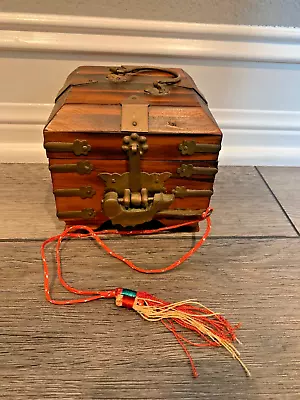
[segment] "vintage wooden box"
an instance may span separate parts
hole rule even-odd
[[[58,218],[65,221],[67,225],[84,224],[95,228],[110,220],[113,225],[126,227],[139,225],[152,220],[158,220],[166,226],[199,216],[209,205],[216,173],[222,134],[207,105],[206,101],[189,75],[180,69],[168,69],[156,67],[108,67],[82,66],[71,73],[56,99],[56,104],[44,129],[44,144],[49,161]]]

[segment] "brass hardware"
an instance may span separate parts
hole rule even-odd
[[[202,215],[205,210],[205,209],[200,210],[196,210],[188,209],[187,210],[183,209],[167,209],[169,210],[164,210],[157,213],[156,216],[162,218],[182,219],[199,217],[199,215]]]
[[[132,133],[131,136],[124,136],[123,141],[122,149],[127,153],[129,160],[129,171],[130,169],[129,178],[129,189],[133,192],[139,192],[142,188],[141,181],[140,160],[140,156],[148,150],[147,140],[145,136],[140,136],[136,133]]]
[[[77,156],[83,155],[87,155],[91,151],[91,147],[86,140],[82,140],[76,139],[73,143],[57,142],[46,142],[44,146],[47,151],[60,152],[72,152]]]
[[[213,193],[213,191],[211,190],[199,190],[187,189],[186,187],[182,186],[176,186],[176,187],[172,192],[177,198],[194,197],[210,197]]]
[[[131,226],[141,224],[152,220],[155,214],[159,211],[169,207],[174,199],[174,195],[169,194],[159,193],[154,194],[153,200],[152,204],[145,209],[141,208],[135,208],[127,209],[119,203],[118,194],[115,192],[111,191],[106,193],[103,200],[103,210],[104,214],[110,218],[113,224],[119,224],[123,226]]]
[[[71,211],[57,212],[57,217],[61,219],[82,219],[86,220],[87,219],[91,219],[95,217],[96,215],[96,211],[92,208],[86,208],[84,209],[75,211]]]
[[[172,175],[170,172],[156,173],[151,173],[141,172],[140,167],[140,157],[148,148],[147,140],[145,136],[140,136],[136,133],[133,133],[129,136],[124,136],[123,141],[122,149],[126,152],[129,159],[129,171],[122,174],[114,173],[101,173],[98,175],[106,184],[106,192],[102,201],[102,208],[105,215],[110,218],[113,224],[119,224],[123,226],[132,226],[146,222],[151,220],[156,213],[169,207],[174,199],[174,194],[165,194],[164,182]]]
[[[57,172],[61,173],[70,172],[77,172],[77,173],[82,175],[86,174],[90,174],[93,169],[93,165],[90,162],[86,161],[79,161],[78,163],[74,164],[52,164],[49,168],[51,172]]]
[[[196,167],[192,164],[183,164],[177,169],[177,173],[181,176],[179,177],[185,177],[189,178],[193,175],[206,175],[213,176],[218,172],[218,168],[206,167]]]
[[[148,197],[148,189],[144,188],[142,188],[141,191],[141,203],[144,208],[147,208],[149,204],[148,202],[153,200],[152,198]]]
[[[81,199],[92,198],[96,193],[96,191],[90,186],[83,186],[79,188],[61,189],[55,189],[53,192],[56,197],[75,197],[77,196],[83,198]]]
[[[105,182],[106,186],[106,191],[112,191],[116,192],[121,197],[126,189],[130,191],[129,187],[130,183],[130,171],[122,174],[114,173],[113,174],[107,173],[101,173],[97,175]],[[141,191],[143,188],[147,188],[148,192],[154,193],[159,192],[165,192],[164,182],[169,178],[170,178],[172,174],[168,172],[158,173],[151,173],[141,172],[140,175]]]
[[[111,67],[109,75],[108,74],[107,79],[115,83],[120,82],[125,82],[129,80],[131,76],[137,73],[141,73],[151,71],[160,71],[172,75],[172,78],[166,79],[168,78],[163,79],[153,82],[153,85],[144,89],[144,92],[151,95],[165,95],[169,93],[168,86],[177,83],[181,81],[181,77],[176,71],[164,68],[155,67],[139,66],[129,67],[122,66],[118,67]]]
[[[220,151],[221,147],[220,145],[216,144],[196,143],[196,142],[192,140],[193,141],[184,141],[180,144],[179,145],[179,149],[182,155],[192,155],[196,152],[197,153],[217,153]]]
[[[144,104],[124,103],[122,106],[122,114],[121,127],[121,131],[132,131],[133,125],[136,132],[148,132],[148,104]]]
[[[181,77],[173,70],[165,69],[157,67],[137,67],[131,68],[127,67],[112,67],[108,76],[107,77],[108,80],[114,83],[118,83],[127,82],[131,77],[134,73],[133,71],[129,72],[127,71],[134,69],[138,69],[142,72],[150,70],[156,70],[172,74],[174,78],[167,80],[162,80],[153,83],[153,87],[145,88],[144,92],[148,94],[157,95],[161,95],[168,94],[168,90],[167,85],[173,84],[181,81]],[[98,84],[102,82],[94,79],[87,79],[83,76],[80,80],[78,75],[76,78],[76,82],[70,83],[69,78],[56,97],[54,102],[57,102],[61,96],[67,92],[70,88]],[[186,81],[181,85],[177,85],[175,86],[194,91],[204,102],[207,106],[208,103],[204,96],[192,83]],[[173,82],[171,81],[178,78],[178,81]],[[131,96],[132,99],[137,97],[135,96]]]
[[[122,147],[123,151],[128,152],[128,156],[130,157],[130,153],[136,154],[137,152],[140,156],[141,155],[148,150],[147,138],[144,136],[140,136],[136,133],[132,133],[131,136],[125,136],[123,139],[123,145]]]

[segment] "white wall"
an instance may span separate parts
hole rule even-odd
[[[296,26],[300,27],[300,0],[185,0],[70,0],[53,0],[49,1],[33,0],[0,0],[0,11],[4,12],[25,12],[53,14],[51,13],[84,16],[111,17],[153,20],[184,21],[188,22],[205,23],[280,26]]]
[[[258,165],[300,165],[300,29],[197,24],[153,21],[42,15],[28,15],[0,13],[0,88],[0,162],[46,162],[42,144],[42,127],[50,111],[55,95],[69,73],[79,65],[151,64],[183,67],[195,80],[208,99],[211,108],[225,134],[221,159],[221,164]]]

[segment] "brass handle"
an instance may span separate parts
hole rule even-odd
[[[167,73],[172,75],[172,78],[161,79],[153,82],[153,86],[145,88],[144,92],[153,95],[161,95],[168,94],[167,86],[172,85],[181,81],[181,77],[180,74],[173,70],[157,67],[138,66],[134,67],[129,67],[121,66],[119,67],[110,67],[110,74],[108,75],[108,79],[115,82],[122,81],[126,80],[126,75],[132,75],[137,73],[141,73],[151,71],[158,71]]]
[[[196,142],[192,140],[193,141],[184,141],[180,143],[178,148],[182,155],[192,155],[196,152],[197,153],[216,153],[220,151],[221,147],[220,145],[216,144],[196,143]]]
[[[81,175],[87,174],[91,173],[93,169],[93,165],[90,162],[86,161],[81,161],[75,164],[51,164],[49,168],[51,172],[65,173],[68,172],[76,172]]]
[[[200,209],[196,210],[192,209],[166,209],[168,210],[159,211],[156,215],[159,217],[175,219],[192,219],[197,218],[205,212],[205,209]]]
[[[87,219],[91,219],[96,217],[96,212],[94,209],[90,208],[86,208],[81,210],[80,210],[57,212],[57,217],[60,219],[82,219],[86,220]]]
[[[48,151],[59,152],[72,152],[77,156],[83,155],[87,155],[91,151],[91,147],[86,140],[82,140],[76,139],[73,143],[59,142],[48,142],[44,144],[44,148]]]
[[[177,173],[181,176],[179,177],[185,177],[189,178],[193,175],[206,175],[213,176],[217,174],[218,170],[217,168],[211,167],[196,167],[192,164],[183,164],[177,169]]]
[[[180,198],[191,197],[208,197],[212,196],[213,192],[212,190],[201,190],[187,189],[186,187],[182,186],[176,186],[176,188],[172,191],[175,196],[176,197]]]
[[[96,194],[96,191],[90,186],[83,186],[79,188],[59,189],[55,189],[53,192],[56,197],[81,197],[82,199],[91,198]]]

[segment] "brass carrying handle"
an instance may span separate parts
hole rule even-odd
[[[153,82],[153,87],[145,88],[145,92],[151,94],[156,95],[167,94],[168,92],[166,86],[175,84],[181,81],[181,77],[180,74],[173,70],[157,67],[147,67],[143,66],[129,67],[122,66],[118,67],[110,67],[110,75],[113,80],[113,76],[119,75],[124,76],[128,74],[132,75],[137,73],[141,73],[151,71],[158,71],[167,73],[173,76],[171,78],[167,78],[158,80]]]

